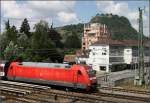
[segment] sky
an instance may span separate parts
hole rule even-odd
[[[90,19],[98,13],[100,14],[103,13],[109,13],[116,14],[120,16],[124,16],[128,18],[132,25],[137,31],[138,29],[138,7],[144,8],[145,5],[145,11],[143,15],[144,35],[149,36],[150,31],[149,28],[149,5],[150,1],[148,0],[132,0],[128,1],[126,0],[104,1],[100,0],[96,1],[66,1],[60,0],[56,1],[41,1],[29,0],[23,1],[25,0],[19,1],[20,0],[14,1],[3,1],[5,0],[1,1],[1,32],[3,32],[5,27],[5,23],[9,18],[11,26],[12,25],[14,25],[19,29],[22,22],[24,18],[27,18],[31,27],[31,30],[33,30],[34,24],[35,24],[41,20],[41,19],[46,21],[51,25],[52,21],[54,27],[62,26],[70,24],[85,23],[89,22]]]

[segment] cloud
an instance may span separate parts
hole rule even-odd
[[[68,23],[73,21],[71,20],[74,20],[74,22],[78,21],[76,15],[73,13],[59,12],[58,15],[58,19],[62,22]]]
[[[98,9],[100,9],[104,12],[116,14],[118,14],[122,13],[122,11],[127,9],[128,7],[129,6],[125,3],[124,2],[120,3],[116,3],[113,1],[98,1],[97,4]]]
[[[27,8],[24,6],[22,6],[16,3],[18,2],[15,1],[1,1],[1,8],[3,13],[3,17],[8,18],[26,18],[24,17],[29,18],[30,16],[28,15],[32,13],[32,11],[28,8]]]
[[[76,2],[74,1],[1,1],[2,15],[2,19],[6,19],[4,20],[10,19],[10,22],[15,24],[18,28],[20,26],[23,19],[26,18],[30,21],[28,22],[31,23],[31,27],[33,27],[33,25],[41,19],[48,21],[50,24],[53,18],[54,22],[56,21],[54,20],[58,20],[60,24],[73,23],[77,20],[77,16],[75,12],[73,10],[74,6]]]
[[[130,7],[129,6],[127,2],[119,1],[121,2],[109,1],[97,1],[97,4],[96,4],[99,11],[103,13],[109,13],[116,14],[118,15],[127,17],[130,21],[133,27],[137,30],[138,30],[138,21],[139,15],[137,10],[130,9],[132,8]],[[144,28],[145,26],[144,31],[144,33],[147,37],[149,34],[149,19],[147,15],[145,14],[144,13],[143,18]],[[146,10],[146,12],[149,11],[149,7],[147,7]]]

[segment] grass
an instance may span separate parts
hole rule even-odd
[[[133,90],[146,91],[150,91],[150,90],[149,86],[144,85],[142,86],[135,86],[133,80],[132,82],[130,81],[131,82],[126,82],[119,85],[116,87],[121,87],[125,89]]]

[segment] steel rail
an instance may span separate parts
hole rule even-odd
[[[71,92],[67,92],[60,90],[50,89],[50,88],[45,89],[37,88],[33,86],[34,87],[29,86],[29,88],[26,84],[26,86],[17,84],[18,83],[10,83],[12,84],[11,86],[9,82],[8,84],[6,83],[1,83],[0,86],[6,86],[10,88],[24,89],[30,91],[31,91],[31,93],[27,95],[23,95],[21,98],[19,95],[14,95],[14,97],[12,97],[17,99],[15,100],[20,100],[18,99],[22,98],[22,100],[26,101],[31,100],[36,101],[40,101],[46,103],[44,102],[49,102],[51,101],[47,99],[43,100],[43,98],[38,97],[37,94],[42,95],[48,96],[52,96],[53,97],[57,95],[57,96],[62,98],[66,98],[78,101],[79,99],[79,101],[83,101],[91,103],[91,102],[93,103],[97,103],[101,101],[106,102],[104,103],[119,103],[115,101],[113,102],[113,101],[108,99],[110,97],[115,99],[116,97],[116,99],[133,100],[144,102],[147,102],[150,98],[139,97],[133,96],[124,95],[108,93],[101,93],[89,94],[81,93]],[[10,91],[5,91],[6,93],[4,94],[8,93],[8,95],[8,96],[12,95],[7,92],[9,92]],[[109,97],[106,99],[102,98],[103,97]]]
[[[113,88],[105,87],[101,87],[98,89],[108,90],[117,91],[126,92],[139,94],[143,94],[150,95],[150,91],[146,91],[136,90],[127,89],[121,88]]]

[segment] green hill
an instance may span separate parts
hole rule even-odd
[[[80,23],[78,24],[74,24],[68,25],[61,27],[56,27],[55,30],[59,33],[60,33],[62,38],[62,42],[66,42],[64,41],[66,40],[68,36],[72,35],[73,31],[76,35],[77,33],[77,35],[81,40],[83,32],[84,27],[83,29],[84,25]]]
[[[111,34],[112,39],[123,40],[130,39],[137,40],[138,38],[138,32],[134,29],[129,21],[126,17],[122,16],[115,15],[109,14],[97,14],[96,16],[92,17],[90,21],[88,22],[93,23],[99,23],[106,24],[109,30],[109,31]],[[65,40],[67,36],[71,35],[72,31],[75,32],[81,39],[83,32],[83,24],[80,23],[75,25],[68,25],[61,27],[57,27],[56,30],[62,35],[63,39],[63,41]],[[144,38],[146,38],[145,35]]]
[[[119,17],[118,15],[106,14],[98,14],[90,20],[91,23],[95,23],[97,22],[99,23],[106,24],[111,34],[113,40],[114,39],[118,39],[116,40],[120,39],[118,40],[127,39],[138,39],[138,34],[136,30],[134,29],[129,21],[126,17],[122,16]]]

